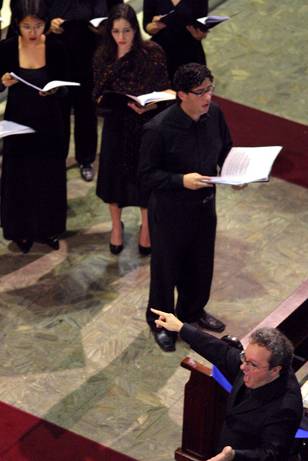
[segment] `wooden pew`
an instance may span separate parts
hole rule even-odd
[[[180,362],[182,366],[191,372],[189,381],[185,384],[183,424],[182,437],[182,447],[177,449],[175,453],[175,459],[178,461],[194,461],[202,459],[207,459],[213,455],[218,442],[218,439],[224,418],[227,398],[228,394],[211,376],[211,370],[207,367],[197,362],[189,357]]]
[[[206,460],[215,454],[215,449],[224,417],[227,394],[211,376],[210,369],[188,357],[183,360],[181,365],[190,371],[190,378],[185,386],[184,397],[184,407],[182,437],[182,446],[175,451],[175,460],[180,461],[189,461]],[[256,329],[263,327],[271,327],[278,328],[294,343],[295,351],[294,370],[300,375],[300,369],[307,371],[308,355],[308,280],[306,280],[284,301],[268,316],[240,340],[243,346],[247,345],[250,334]],[[304,440],[302,450],[303,459],[308,459],[308,444]]]

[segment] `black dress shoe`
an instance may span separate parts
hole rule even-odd
[[[167,352],[171,352],[176,350],[175,346],[176,338],[176,334],[167,331],[163,329],[161,330],[153,330],[154,339],[163,351]]]
[[[151,247],[146,247],[139,244],[138,247],[140,255],[145,256],[149,256],[151,253]]]
[[[225,328],[225,324],[221,321],[217,319],[213,316],[210,314],[206,312],[205,311],[197,322],[200,327],[208,330],[218,332],[222,332]]]
[[[49,237],[51,238],[46,238],[43,243],[47,244],[50,247],[55,250],[59,250],[60,246],[59,243],[59,239],[56,237]]]
[[[115,255],[117,255],[122,252],[123,248],[124,248],[124,244],[116,245],[115,245],[110,242],[109,245],[110,252]],[[122,232],[124,229],[124,224],[121,220],[121,224]]]
[[[94,173],[93,168],[91,165],[80,165],[80,172],[81,178],[88,182],[92,181],[94,177]]]
[[[33,241],[29,240],[16,240],[15,242],[22,253],[27,254],[30,250],[33,244]]]
[[[115,245],[111,243],[109,245],[110,252],[115,255],[117,255],[122,252],[122,251],[124,247],[124,245],[123,244],[119,245]]]

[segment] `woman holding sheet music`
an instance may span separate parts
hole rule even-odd
[[[208,34],[196,27],[196,19],[208,15],[208,0],[143,0],[143,26],[145,31],[152,36],[152,40],[159,44],[164,50],[166,55],[169,74],[171,81],[175,72],[180,65],[192,62],[196,62],[200,64],[205,64],[206,60],[201,41]]]
[[[55,249],[59,248],[58,236],[66,230],[66,176],[64,144],[64,129],[59,99],[57,95],[41,94],[36,90],[12,78],[10,72],[14,73],[35,85],[42,87],[50,80],[66,80],[66,57],[61,46],[53,38],[45,36],[45,8],[41,0],[21,0],[16,7],[15,16],[20,35],[0,42],[0,67],[1,89],[8,88],[8,96],[4,119],[32,127],[36,133],[7,137],[4,141],[4,149],[1,188],[1,223],[5,238],[16,242],[22,252],[28,253],[34,241],[40,241]]]
[[[141,206],[141,217],[142,221],[139,237],[139,252],[143,255],[148,255],[151,251],[147,220],[146,199],[140,194],[136,180],[141,135],[143,124],[155,114],[156,105],[148,105],[143,108],[134,102],[127,102],[126,98],[113,93],[131,94],[136,96],[166,89],[169,85],[164,54],[159,46],[151,42],[143,42],[141,36],[135,12],[128,4],[122,4],[115,7],[111,11],[104,30],[105,34],[101,46],[98,50],[94,62],[94,97],[102,108],[104,117],[104,122],[100,160],[97,184],[97,194],[104,202],[109,204],[112,222],[112,228],[110,244],[110,251],[114,254],[120,253],[123,248],[123,225],[121,221],[121,211],[124,206]]]

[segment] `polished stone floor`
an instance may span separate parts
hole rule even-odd
[[[172,461],[175,448],[180,445],[183,387],[189,375],[178,365],[186,353],[195,356],[183,342],[179,342],[176,353],[164,354],[155,344],[144,321],[149,272],[148,259],[139,256],[137,250],[139,215],[137,209],[125,209],[123,216],[125,227],[125,249],[119,257],[110,255],[108,249],[110,222],[107,208],[95,195],[95,184],[82,182],[74,165],[73,152],[68,164],[68,191],[69,197],[68,230],[57,253],[37,243],[29,254],[21,256],[13,244],[0,239],[0,399],[144,461]],[[308,190],[273,177],[268,184],[254,184],[240,192],[223,186],[218,191],[218,207],[219,221],[213,290],[208,309],[227,323],[226,332],[241,336],[270,312],[308,276]],[[265,111],[307,124],[307,58],[303,44],[307,42],[308,6],[305,1],[243,0],[229,0],[216,9],[214,14],[228,14],[233,19],[213,30],[205,42],[208,62],[217,78],[219,95]]]

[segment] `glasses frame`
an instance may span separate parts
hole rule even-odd
[[[207,94],[209,93],[213,94],[215,90],[215,86],[216,85],[212,84],[207,87],[202,89],[196,90],[190,90],[189,93],[191,93],[199,97],[204,96],[202,95]]]
[[[245,365],[248,369],[252,371],[256,371],[262,369],[270,369],[269,365],[267,366],[261,366],[254,363],[246,360],[246,356],[245,351],[241,351],[240,354],[240,359],[243,365]]]
[[[45,23],[40,23],[40,24],[32,26],[30,26],[26,24],[21,24],[19,27],[25,31],[27,32],[34,31],[36,32],[45,28]]]

